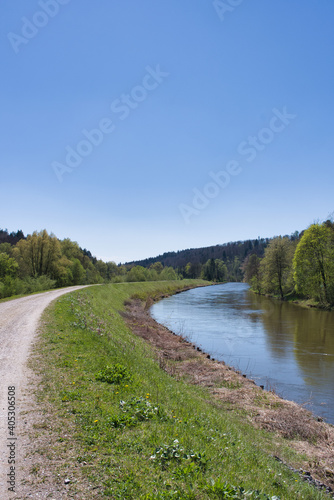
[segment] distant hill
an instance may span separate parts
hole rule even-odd
[[[151,257],[143,260],[128,262],[124,265],[129,266],[139,265],[145,267],[149,267],[156,262],[160,262],[165,266],[170,266],[176,268],[184,268],[188,263],[193,264],[204,264],[210,259],[219,259],[225,261],[229,260],[232,261],[237,257],[241,262],[250,254],[254,253],[261,257],[264,255],[264,250],[270,241],[270,238],[257,238],[259,239],[231,242],[207,247],[187,249],[174,252],[167,252],[161,255],[155,257]]]

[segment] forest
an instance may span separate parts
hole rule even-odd
[[[114,261],[105,262],[93,256],[89,250],[81,248],[78,243],[66,238],[62,240],[44,230],[25,236],[21,230],[10,233],[6,230],[0,229],[0,298],[46,290],[51,288],[85,284],[188,279],[200,278],[215,282],[246,281],[254,292],[284,299],[302,298],[314,301],[315,305],[330,307],[334,305],[334,224],[331,219],[321,223],[313,224],[302,233],[295,232],[290,235],[233,242],[207,247],[165,253],[156,257],[117,265]]]

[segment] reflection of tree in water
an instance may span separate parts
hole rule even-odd
[[[266,335],[268,349],[277,357],[287,357],[293,352],[305,382],[314,386],[330,386],[334,392],[334,313],[312,309],[306,309],[287,303],[268,299],[264,297],[256,296],[256,304],[263,309],[262,320]]]
[[[291,351],[291,344],[293,341],[293,337],[291,333],[291,328],[287,328],[286,313],[285,308],[286,304],[280,301],[270,299],[262,296],[256,295],[252,293],[252,302],[254,307],[263,311],[260,317],[266,334],[267,347],[272,353],[275,358],[286,358]]]
[[[304,315],[299,315],[298,320],[295,324],[294,335],[295,347],[294,351],[296,359],[303,372],[305,382],[317,386],[326,384],[331,386],[334,392],[334,314],[330,312],[311,310],[306,310]]]

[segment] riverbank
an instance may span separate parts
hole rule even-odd
[[[327,306],[322,304],[318,302],[313,299],[307,299],[298,295],[294,293],[287,294],[283,299],[279,295],[264,294],[260,293],[250,288],[250,289],[254,294],[269,298],[274,299],[281,302],[286,302],[308,309],[316,309],[324,311],[334,311],[334,307]]]
[[[317,302],[312,299],[296,298],[295,299],[295,296],[291,298],[287,296],[286,301],[288,302],[297,305],[301,307],[309,309],[313,308],[324,311],[334,311],[334,307],[324,305]]]
[[[334,441],[333,428],[322,422],[317,422],[310,413],[263,390],[222,363],[211,360],[194,346],[156,323],[149,315],[149,308],[153,301],[188,287],[199,286],[205,282],[190,281],[186,282],[143,283],[101,286],[66,296],[55,303],[46,313],[39,342],[35,345],[31,368],[31,391],[21,406],[25,431],[21,436],[21,449],[25,451],[20,498],[28,498],[29,492],[43,498],[52,493],[52,498],[86,498],[190,499],[244,498],[243,491],[252,490],[251,498],[318,499],[329,498],[324,493],[312,488],[275,456],[297,469],[301,467],[330,486],[334,477],[331,456]],[[107,366],[115,368],[118,374],[117,383],[106,383]]]

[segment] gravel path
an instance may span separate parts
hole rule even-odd
[[[17,472],[19,468],[17,459],[20,457],[19,436],[14,428],[12,437],[8,428],[8,393],[13,396],[14,390],[9,391],[8,387],[15,387],[15,409],[16,425],[18,419],[20,404],[20,395],[24,389],[26,381],[26,362],[28,358],[30,346],[34,341],[37,328],[42,312],[52,301],[62,295],[84,287],[85,286],[74,286],[25,297],[2,303],[0,303],[0,495],[0,499],[15,498],[8,490],[10,486],[8,475],[12,464],[7,463],[11,456],[16,458],[16,463],[12,465],[15,469],[15,482],[18,487]]]

